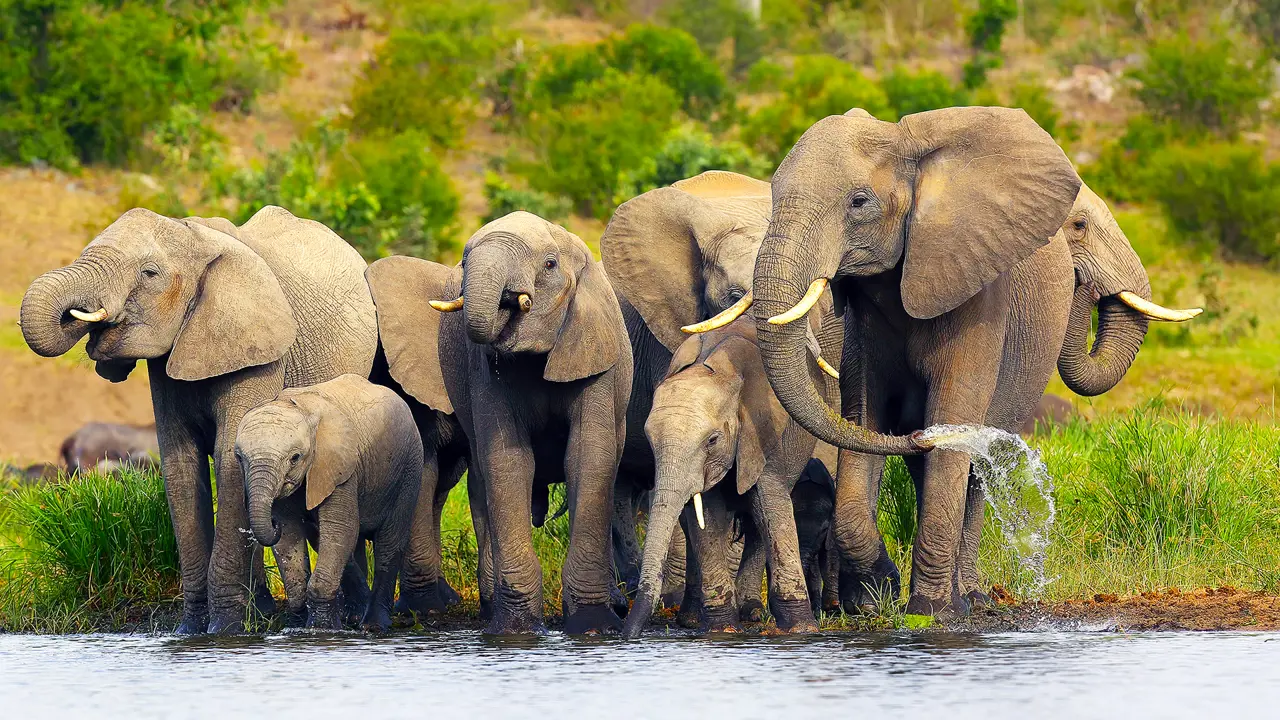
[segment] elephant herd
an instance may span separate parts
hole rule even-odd
[[[1072,391],[1091,396],[1115,386],[1134,360],[1150,319],[1185,320],[1197,314],[1154,305],[1145,270],[1103,201],[1084,187],[1065,154],[1025,112],[1000,108],[950,108],[882,122],[857,109],[818,121],[801,137],[768,183],[716,170],[641,195],[619,206],[600,241],[601,262],[574,233],[520,211],[482,226],[466,243],[456,268],[410,257],[388,257],[370,264],[325,226],[268,206],[240,227],[220,218],[173,219],[131,209],[97,236],[72,264],[37,277],[23,299],[20,324],[28,345],[43,357],[64,354],[83,337],[99,374],[116,383],[147,359],[166,492],[179,549],[184,601],[180,633],[241,632],[249,603],[274,611],[262,569],[262,546],[273,546],[291,612],[313,627],[388,627],[394,612],[436,613],[459,600],[441,574],[440,518],[446,496],[465,474],[477,544],[481,615],[488,633],[540,632],[544,627],[541,571],[531,533],[549,517],[549,485],[564,483],[571,535],[562,573],[564,629],[570,633],[641,633],[659,602],[680,605],[681,621],[717,631],[762,616],[765,575],[769,611],[782,631],[814,630],[819,607],[858,612],[901,584],[875,523],[885,455],[904,455],[917,489],[919,519],[907,612],[948,615],[988,602],[975,567],[985,500],[965,454],[932,448],[919,429],[938,424],[989,425],[1016,432],[1036,408],[1055,365]],[[367,580],[362,540],[374,543],[372,591]],[[640,509],[648,509],[644,544],[636,524]]]

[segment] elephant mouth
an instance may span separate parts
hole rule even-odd
[[[120,322],[96,324],[90,329],[85,349],[88,356],[95,361],[104,361],[114,359],[112,353],[123,339],[124,329],[124,323]]]

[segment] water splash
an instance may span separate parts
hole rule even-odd
[[[1020,436],[995,428],[978,426],[936,425],[926,429],[923,436],[937,448],[965,452],[971,456],[974,475],[983,485],[987,502],[998,521],[1007,548],[1013,553],[1016,563],[1014,589],[1021,594],[1038,597],[1051,580],[1045,573],[1045,559],[1055,512],[1052,480],[1038,451],[1031,448]]]

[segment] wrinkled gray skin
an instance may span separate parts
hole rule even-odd
[[[664,188],[655,189],[623,203],[614,214],[600,241],[602,259],[618,295],[633,351],[634,381],[627,413],[627,441],[616,484],[613,528],[615,564],[631,595],[638,588],[641,556],[635,525],[637,501],[652,490],[656,468],[652,449],[643,431],[657,386],[666,377],[672,354],[687,337],[679,328],[711,318],[735,303],[750,289],[756,253],[767,229],[771,207],[770,184],[726,171],[709,171]],[[683,558],[673,556],[683,541],[679,527],[672,533],[673,551],[664,575],[664,604],[670,605],[678,595]],[[822,324],[815,332],[828,360],[837,358],[843,331],[839,321]],[[689,585],[680,603],[682,624],[697,625],[698,585]],[[690,574],[697,570],[696,548],[689,545]],[[838,392],[834,381],[825,381],[829,392]]]
[[[470,442],[470,502],[481,507],[491,558],[481,551],[481,594],[489,610],[486,631],[497,634],[541,632],[544,628],[541,569],[532,546],[533,497],[544,497],[547,484],[567,482],[571,536],[563,570],[565,631],[572,634],[616,631],[622,624],[610,606],[611,586],[609,535],[613,486],[625,435],[625,412],[631,388],[631,352],[618,303],[603,269],[577,236],[530,213],[517,212],[484,225],[465,244],[461,266],[450,278],[445,298],[464,297],[464,307],[441,320],[439,352],[448,398]],[[530,299],[528,310],[520,309],[521,294]]]
[[[342,630],[338,593],[344,569],[351,555],[367,541],[373,542],[374,563],[373,588],[360,625],[367,630],[384,631],[389,628],[397,575],[415,511],[423,465],[422,445],[410,409],[395,392],[354,375],[345,375],[314,386],[284,390],[278,399],[247,412],[240,424],[235,440],[235,455],[245,477],[245,493],[253,535],[262,545],[274,548],[291,611],[299,611],[305,597],[307,628]],[[309,572],[307,519],[316,525],[316,560],[314,573]]]
[[[835,613],[839,608],[838,585],[838,554],[835,547],[834,526],[835,482],[825,463],[815,458],[810,460],[791,493],[800,555],[811,608],[815,615],[821,610]]]
[[[366,377],[376,351],[377,333],[373,304],[363,277],[365,264],[356,251],[323,225],[297,218],[278,207],[266,207],[240,228],[221,218],[175,220],[141,209],[129,210],[92,241],[74,263],[36,278],[23,298],[20,315],[24,337],[33,351],[47,358],[64,354],[88,333],[87,351],[101,376],[121,382],[140,358],[147,361],[166,491],[179,550],[184,603],[179,633],[234,632],[242,630],[248,587],[253,587],[261,611],[274,609],[258,559],[251,581],[252,544],[240,530],[248,525],[240,492],[222,494],[215,527],[209,458],[223,487],[240,487],[243,480],[232,452],[235,430],[245,412],[276,397],[283,387],[315,384],[348,372]],[[103,322],[87,322],[71,317],[70,310],[92,313],[101,308],[108,314]]]
[[[741,318],[728,326],[688,338],[676,351],[667,377],[657,388],[645,428],[658,468],[650,514],[639,593],[624,630],[629,637],[637,637],[653,612],[670,537],[682,512],[696,493],[702,493],[706,526],[685,525],[696,541],[701,567],[704,627],[711,631],[738,630],[737,582],[730,569],[729,546],[733,537],[735,511],[750,514],[770,563],[769,605],[779,628],[785,631],[814,631],[817,626],[808,600],[790,493],[812,456],[817,440],[789,417],[768,385],[755,341],[755,328],[750,318]],[[801,358],[809,367],[811,381],[821,386],[822,373],[811,359]]]
[[[836,535],[841,556],[840,593],[846,611],[870,605],[877,586],[896,592],[899,576],[874,525],[884,454],[917,454],[925,449],[914,436],[893,435],[940,423],[990,425],[1015,431],[1036,406],[1056,361],[1068,385],[1079,392],[1100,393],[1118,381],[1134,358],[1146,328],[1146,319],[1114,300],[1121,289],[1150,297],[1145,271],[1107,210],[1082,184],[1059,147],[1023,111],[998,108],[954,108],[907,116],[897,123],[884,123],[859,110],[819,121],[804,134],[773,176],[774,217],[756,263],[753,289],[762,356],[772,385],[793,418],[820,438],[840,446]],[[970,481],[969,457],[959,452],[936,451],[907,458],[919,492],[919,529],[914,548],[909,613],[965,613],[973,602],[988,602],[978,585],[976,561],[984,505],[981,488]],[[791,308],[817,278],[830,278],[846,328],[841,371],[842,415],[831,414],[796,367],[806,347],[800,324],[774,325],[766,320]],[[1090,354],[1085,347],[1089,313],[1096,302],[1102,314],[1099,338]]]
[[[78,429],[64,440],[60,448],[60,457],[68,472],[94,470],[109,472],[123,465],[149,469],[154,466],[159,455],[159,446],[155,425],[139,426],[111,423],[91,422]]]
[[[446,392],[438,351],[440,321],[444,316],[429,306],[429,300],[442,298],[452,269],[434,262],[403,256],[393,256],[373,262],[365,274],[377,308],[381,350],[376,358],[370,380],[394,389],[410,407],[424,446],[424,467],[418,504],[401,572],[397,612],[425,615],[442,612],[460,599],[441,574],[441,515],[446,498],[468,467],[469,443],[458,422]],[[479,548],[488,546],[486,523],[474,502],[471,507]],[[480,611],[487,618],[487,598]]]

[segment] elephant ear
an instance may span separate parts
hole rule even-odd
[[[649,191],[622,204],[614,213],[600,240],[600,251],[610,279],[619,291],[638,311],[649,329],[667,349],[674,352],[685,337],[679,328],[702,320],[700,302],[704,292],[703,259],[698,240],[713,238],[731,230],[735,224],[732,218],[711,208],[705,198],[675,187],[666,187]],[[702,191],[711,192],[711,185],[702,185]]]
[[[555,382],[569,382],[600,374],[612,368],[618,362],[622,344],[629,342],[617,298],[601,263],[593,259],[588,248],[577,236],[548,222],[551,233],[574,262],[576,280],[565,316],[554,344],[548,355],[543,378]]]
[[[1070,212],[1081,182],[1067,157],[1051,137],[1022,110],[991,107],[947,108],[905,116],[899,123],[915,150],[918,164],[914,190],[915,200],[909,220],[901,290],[904,307],[913,318],[929,319],[955,309],[991,282],[1050,241]]]
[[[304,408],[320,409],[320,412],[309,412],[309,421],[314,425],[313,460],[306,477],[306,510],[312,510],[329,497],[336,488],[349,480],[354,476],[359,458],[359,448],[354,444],[357,433],[344,412],[328,401],[321,399],[318,403],[314,401],[305,404]]]
[[[674,352],[665,377],[669,377],[678,373],[692,365],[697,361],[701,354],[704,340],[706,336],[702,334],[695,334],[689,336]]]
[[[275,275],[264,261],[247,246],[229,235],[197,222],[186,222],[196,241],[207,246],[213,258],[205,267],[166,365],[166,374],[172,378],[185,381],[201,380],[276,361],[284,356],[296,339],[297,327],[291,307]]]
[[[217,217],[206,218],[194,216],[183,218],[183,222],[189,225],[193,223],[201,225],[221,232],[237,239],[240,239],[239,230],[231,221],[225,218]]]
[[[675,182],[672,187],[703,199],[754,197],[772,198],[771,184],[751,177],[730,171],[716,170],[708,170],[698,175]]]
[[[406,392],[425,405],[443,413],[452,414],[453,408],[446,392],[438,348],[438,338],[443,314],[428,305],[431,299],[451,299],[445,289],[453,269],[440,264],[407,256],[393,256],[374,261],[365,273],[377,310],[378,330],[391,375]]]

